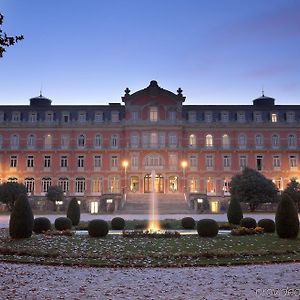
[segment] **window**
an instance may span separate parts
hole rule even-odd
[[[172,149],[173,148],[177,147],[177,135],[175,133],[171,133],[169,136],[169,145]]]
[[[199,188],[199,182],[198,178],[194,177],[190,177],[192,178],[189,178],[189,189],[190,193],[194,193],[198,192]]]
[[[137,120],[138,122],[139,116],[137,111],[133,111],[131,114],[131,117],[132,121],[136,122]]]
[[[103,122],[104,118],[103,116],[103,112],[101,111],[97,111],[99,112],[95,112],[95,122],[100,122],[98,123]]]
[[[174,169],[177,168],[178,162],[178,158],[177,154],[174,153],[170,153],[172,154],[169,154],[169,164],[170,168]]]
[[[157,132],[151,132],[150,137],[150,147],[153,148],[157,148],[158,146],[158,137]]]
[[[15,155],[11,155],[10,158],[10,168],[16,168],[17,166],[17,161],[18,163],[17,156]]]
[[[297,159],[296,155],[289,155],[289,164],[290,168],[297,168]]]
[[[238,138],[238,144],[240,149],[245,149],[247,144],[247,142],[246,135],[244,134],[240,134]]]
[[[278,148],[279,146],[279,136],[275,134],[274,136],[273,134],[271,140],[272,148]]]
[[[69,179],[65,177],[60,177],[58,181],[58,184],[61,188],[64,193],[67,193],[69,190]]]
[[[131,135],[131,147],[134,148],[138,148],[139,144],[139,137],[137,133],[135,133]]]
[[[3,137],[4,136],[0,135],[0,150],[2,148],[3,144]]]
[[[28,155],[27,158],[27,168],[33,168],[34,166],[34,156],[32,155]]]
[[[165,134],[164,132],[160,132],[158,137],[159,139],[159,146],[160,148],[164,148],[165,146]]]
[[[176,121],[176,111],[169,111],[169,120],[172,122]]]
[[[18,182],[18,178],[14,177],[10,177],[6,180],[9,182],[13,182],[17,183]]]
[[[86,121],[86,112],[79,112],[78,117],[78,121],[81,123],[85,123]]]
[[[222,190],[223,190],[225,196],[227,194],[228,196],[230,189],[230,178],[226,177],[225,177],[223,181],[223,186]]]
[[[272,180],[276,187],[279,191],[283,191],[283,182],[282,178],[276,178]]]
[[[33,123],[37,122],[37,113],[35,112],[30,112],[29,115],[29,122],[32,123]]]
[[[225,111],[221,112],[221,121],[227,123],[225,122],[229,122],[229,113],[230,112]]]
[[[191,134],[189,137],[189,147],[191,148],[195,148],[196,146],[196,138],[195,134]]]
[[[111,114],[111,121],[115,123],[118,122],[119,122],[119,112],[117,111],[112,111]]]
[[[42,178],[42,193],[47,193],[50,186],[51,186],[52,182],[51,178],[44,178],[46,177]]]
[[[223,158],[223,167],[226,168],[230,168],[231,164],[230,157],[229,155],[224,155]]]
[[[98,134],[95,136],[94,144],[95,148],[101,148],[102,146],[102,136]]]
[[[239,158],[239,165],[241,170],[242,170],[247,167],[247,156],[245,155],[240,155]]]
[[[94,168],[101,168],[102,164],[102,160],[101,155],[95,155],[94,158]]]
[[[82,135],[79,135],[77,140],[77,144],[79,148],[84,148],[85,146],[85,135],[81,134]]]
[[[290,111],[291,112],[287,112],[286,115],[287,122],[291,123],[295,121],[295,113]]]
[[[34,192],[35,181],[34,178],[25,178],[25,182],[24,182],[26,189],[27,193],[31,193],[30,194]]]
[[[119,177],[115,176],[111,176],[110,178],[109,176],[109,189],[111,193],[118,193],[120,190],[119,186],[120,182]]]
[[[143,133],[142,139],[143,147],[144,148],[148,148],[149,146],[149,133]]]
[[[192,123],[196,122],[197,116],[197,115],[195,111],[189,111],[188,114],[188,121]]]
[[[261,121],[262,123],[262,116],[261,112],[254,112],[254,122],[260,123]]]
[[[272,122],[275,123],[273,122],[278,122],[278,117],[276,113],[272,113],[271,116],[271,122]]]
[[[256,157],[256,169],[259,171],[261,171],[263,166],[263,156],[259,155],[257,156]]]
[[[77,158],[77,167],[80,168],[84,168],[84,156],[82,155],[78,155]]]
[[[163,160],[161,156],[159,155],[149,155],[145,157],[145,166],[148,167],[162,167],[163,165]]]
[[[215,191],[215,182],[214,178],[210,177],[208,177],[207,180],[207,192],[208,194],[213,193],[215,193],[216,189]]]
[[[205,112],[205,122],[210,123],[214,120],[213,119],[212,112]]]
[[[111,168],[118,168],[118,156],[114,155],[112,155],[111,158]]]
[[[134,153],[131,157],[131,168],[138,168],[138,156],[135,154]]]
[[[93,178],[91,183],[92,185],[92,193],[101,193],[102,191],[102,178]]]
[[[118,148],[118,136],[116,135],[112,135],[111,138],[111,148],[115,148],[114,149]]]
[[[206,136],[206,147],[208,148],[212,148],[213,146],[213,136],[209,134],[207,135]]]
[[[69,145],[69,136],[67,135],[62,135],[61,138],[61,148],[64,149],[68,149]]]
[[[189,158],[190,169],[191,168],[196,168],[197,166],[197,159],[196,155],[191,155]]]
[[[44,145],[45,149],[51,149],[52,147],[52,138],[51,134],[47,134],[44,139]]]
[[[60,158],[60,167],[63,168],[67,168],[68,166],[68,156],[66,155],[62,155]]]
[[[11,148],[13,149],[17,149],[19,146],[19,136],[15,134],[11,136]]]
[[[288,134],[288,148],[292,149],[296,148],[296,136],[294,134],[290,134],[289,136]]]
[[[246,119],[245,112],[240,111],[240,112],[237,113],[237,118],[238,122],[243,123],[247,120]]]
[[[51,166],[51,156],[47,155],[45,155],[44,158],[44,168],[50,168]]]
[[[28,134],[27,141],[27,147],[31,149],[35,147],[36,139],[35,140],[35,135],[31,134],[29,136]]]
[[[158,108],[156,107],[152,107],[154,106],[150,107],[150,114],[149,118],[151,122],[157,122],[158,120]]]
[[[62,122],[65,123],[69,123],[70,119],[70,114],[68,112],[64,112],[62,115]]]
[[[229,135],[225,134],[222,136],[222,148],[225,149],[229,149],[230,147],[230,140]]]
[[[79,177],[81,178],[76,178],[75,183],[75,192],[78,193],[82,193],[80,194],[84,193],[85,189],[85,178],[83,178]]]
[[[45,117],[45,121],[48,122],[53,122],[54,118],[53,116],[53,112],[46,112]]]
[[[4,112],[2,111],[0,111],[0,122],[3,122],[5,118],[4,117]]]
[[[279,155],[274,155],[273,158],[273,167],[276,168],[280,168],[281,164]]]
[[[21,116],[20,112],[12,112],[12,122],[20,122],[21,118]]]
[[[210,169],[214,167],[214,159],[213,155],[206,155],[205,160],[206,168]]]
[[[257,134],[255,137],[255,144],[257,148],[258,146],[258,148],[263,146],[263,136],[261,134]]]

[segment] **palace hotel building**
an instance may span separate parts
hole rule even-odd
[[[148,87],[133,93],[127,88],[121,103],[110,103],[106,105],[52,105],[50,100],[41,95],[30,100],[30,105],[0,105],[0,182],[15,181],[25,184],[31,197],[41,197],[45,195],[50,185],[60,185],[67,196],[75,196],[89,204],[94,202],[104,193],[127,193],[128,198],[132,194],[151,192],[151,175],[155,170],[154,191],[163,194],[203,193],[217,206],[220,199],[229,195],[228,188],[231,177],[247,166],[257,170],[274,181],[279,190],[284,189],[292,176],[300,179],[299,165],[300,133],[300,105],[276,105],[274,99],[263,95],[255,100],[249,105],[184,105],[185,98],[180,87],[175,93],[162,88],[153,79]]]

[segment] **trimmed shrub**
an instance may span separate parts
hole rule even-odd
[[[276,230],[277,233],[280,238],[297,238],[299,231],[299,220],[297,210],[295,205],[293,201],[288,194],[284,193],[283,193],[282,197],[278,205],[278,206],[275,218]]]
[[[258,221],[258,227],[259,227],[263,228],[265,233],[274,233],[275,231],[275,222],[273,220],[269,219],[262,219]]]
[[[125,220],[123,218],[119,217],[116,217],[111,220],[111,228],[114,230],[123,230],[125,227]]]
[[[197,222],[197,231],[199,236],[204,237],[213,237],[217,236],[219,228],[217,223],[215,220],[211,219],[203,219]]]
[[[9,234],[11,237],[16,239],[27,238],[31,237],[33,228],[33,214],[26,194],[20,194],[14,204],[11,215],[10,214],[9,227]]]
[[[233,198],[234,199],[231,199],[228,207],[227,214],[228,222],[232,224],[239,225],[241,220],[243,219],[243,214],[242,209],[240,203],[237,199]]]
[[[245,217],[247,218],[243,218],[240,222],[240,226],[242,227],[249,228],[256,228],[257,224],[256,220],[250,217]]]
[[[80,207],[78,203],[76,198],[74,196],[69,203],[67,211],[67,217],[72,221],[72,225],[75,226],[79,224],[80,220]]]
[[[88,232],[91,237],[103,237],[107,235],[109,230],[108,224],[106,221],[98,219],[94,219],[96,220],[91,220],[88,225]]]
[[[71,219],[70,219],[66,217],[59,217],[55,219],[54,225],[57,230],[61,231],[66,230],[70,230],[72,227],[72,223]]]
[[[182,217],[181,224],[184,229],[194,229],[196,224],[195,220],[191,217],[184,217],[183,219]]]
[[[171,223],[167,221],[164,221],[160,223],[161,230],[162,229],[167,230],[172,229],[172,224]]]
[[[39,218],[35,218],[33,224],[33,231],[37,234],[39,234],[47,231],[51,229],[51,223],[49,219],[45,217],[37,217]]]

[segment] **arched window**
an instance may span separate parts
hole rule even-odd
[[[296,146],[296,136],[293,134],[289,134],[288,137],[288,148],[295,148]]]
[[[45,137],[44,142],[45,149],[51,149],[52,147],[52,138],[51,134],[47,134]]]
[[[229,135],[225,134],[222,136],[222,146],[224,149],[228,149],[230,146],[230,140]]]
[[[85,139],[85,135],[82,134],[78,136],[77,144],[79,146],[77,147],[84,148],[86,143]]]
[[[273,134],[275,135],[272,135],[271,141],[273,149],[274,148],[280,147],[279,146],[279,136],[277,134]]]
[[[96,149],[97,148],[101,148],[102,146],[102,139],[101,135],[97,134],[95,137],[94,144]]]
[[[246,148],[247,140],[246,135],[244,134],[240,134],[238,138],[238,142],[239,148],[243,149]]]
[[[43,193],[47,193],[49,188],[50,187],[52,183],[52,179],[50,178],[44,178],[46,177],[42,178],[42,191]]]
[[[86,181],[84,177],[77,177],[75,180],[75,191],[76,193],[80,193],[80,194],[84,193],[85,189],[85,185]]]
[[[34,192],[35,180],[34,178],[25,178],[25,185],[27,192],[28,193],[32,193]]]
[[[255,145],[260,147],[263,146],[263,136],[261,134],[257,134],[255,137]]]
[[[111,148],[118,148],[118,136],[114,134],[114,135],[111,136]]]
[[[209,135],[206,135],[206,147],[210,148],[213,147],[213,136],[211,134],[207,134]]]
[[[66,177],[60,177],[58,181],[58,184],[61,188],[64,193],[68,192],[69,190],[69,179]]]
[[[191,134],[189,137],[189,145],[191,148],[195,148],[196,146],[196,138],[195,134]]]
[[[27,144],[28,148],[34,148],[35,146],[35,136],[34,134],[30,134],[29,136],[28,134],[27,140]]]
[[[19,136],[16,134],[15,134],[11,136],[11,148],[15,149],[19,147]]]

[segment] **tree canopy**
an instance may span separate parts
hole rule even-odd
[[[277,195],[278,191],[274,183],[263,175],[255,170],[249,168],[245,168],[242,173],[233,176],[231,181],[230,186],[231,199],[236,199],[241,202],[245,203],[249,203],[250,210],[254,211],[260,203],[277,202]]]
[[[9,211],[12,211],[15,202],[21,194],[25,194],[26,196],[27,191],[25,185],[19,183],[13,182],[6,182],[0,185],[0,202],[1,202],[7,205]]]
[[[63,201],[64,199],[64,195],[62,190],[60,186],[50,186],[46,195],[47,199],[52,202],[53,202],[53,207],[55,211],[56,209],[56,201]]]
[[[297,178],[291,178],[289,183],[284,191],[284,193],[288,194],[289,196],[293,201],[294,202],[298,212],[300,212],[300,183],[295,179]]]
[[[14,36],[10,36],[5,32],[4,32],[2,28],[4,20],[4,16],[0,13],[0,58],[2,58],[4,53],[5,51],[6,53],[6,48],[7,48],[13,45],[19,41],[24,39],[24,36],[22,35]]]

